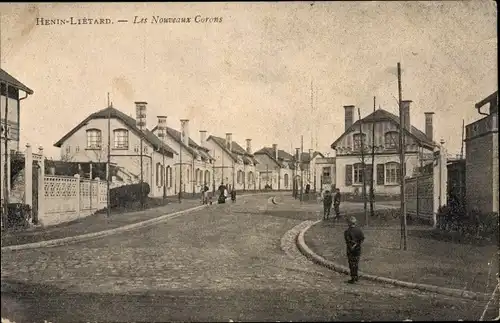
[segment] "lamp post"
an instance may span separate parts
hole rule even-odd
[[[158,133],[157,131],[158,137],[159,137],[163,144],[165,143],[167,122],[167,117],[165,116],[157,116],[158,122],[157,127]],[[162,160],[163,174],[161,184],[162,182],[163,190],[163,198],[165,201],[167,195],[166,188],[166,179],[165,181],[166,176],[165,161],[165,155],[163,150],[162,155]]]
[[[147,102],[140,101],[135,102],[136,108],[136,123],[140,130],[140,198],[141,208],[145,207],[144,206],[143,185],[143,130],[146,126],[146,110]]]

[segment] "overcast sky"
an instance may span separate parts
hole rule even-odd
[[[424,130],[424,111],[435,111],[435,138],[446,140],[450,152],[459,152],[462,118],[468,123],[481,118],[472,106],[498,88],[496,6],[493,1],[449,2],[377,2],[201,3],[11,4],[1,3],[1,67],[34,90],[36,94],[21,102],[21,144],[44,145],[48,154],[58,156],[59,152],[52,145],[92,112],[106,107],[108,91],[115,107],[134,116],[134,101],[148,101],[148,128],[155,126],[157,115],[168,115],[168,126],[179,128],[181,118],[189,118],[191,136],[199,142],[199,129],[223,137],[227,131],[243,146],[246,138],[252,138],[254,150],[277,143],[279,147],[288,150],[300,146],[300,136],[304,135],[305,150],[311,145],[311,133],[317,132],[319,150],[329,152],[329,145],[344,132],[344,105],[353,104],[360,108],[363,117],[373,110],[373,96],[377,96],[377,106],[397,114],[397,62],[401,62],[403,70],[403,99],[412,100],[411,121],[414,126]],[[222,17],[222,23],[157,24],[67,25],[45,26],[36,25],[36,17],[65,19],[87,17],[134,20],[134,16],[150,17],[154,15],[165,17]],[[315,86],[314,113],[311,109],[311,80]]]

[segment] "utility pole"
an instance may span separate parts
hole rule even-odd
[[[110,132],[111,128],[110,122],[111,118],[111,108],[112,106],[110,102],[109,95],[109,91],[107,95],[108,97],[108,119],[107,123],[108,141],[107,162],[107,180],[106,178],[107,184],[107,208],[106,206],[107,213],[107,217],[110,217],[110,187],[111,171],[110,167],[111,151],[111,136]]]
[[[367,198],[366,189],[366,167],[365,163],[364,146],[364,135],[362,129],[362,121],[360,113],[360,109],[358,107],[358,114],[360,125],[359,129],[360,141],[361,158],[362,184],[362,193],[364,206],[365,224],[366,225],[368,225]]]
[[[162,142],[163,145],[165,142],[166,137],[167,133],[167,117],[165,116],[157,116],[158,122],[157,126],[158,136]],[[162,178],[161,182],[163,187],[163,200],[167,199],[166,198],[167,192],[166,186],[167,180],[166,182],[167,177],[165,165],[165,151],[162,151],[162,168],[163,166]]]
[[[407,250],[407,225],[406,212],[405,189],[405,180],[404,180],[406,172],[405,171],[405,125],[404,114],[402,102],[402,96],[401,73],[401,65],[398,61],[397,65],[398,79],[399,105],[400,123],[399,139],[400,157],[400,190],[401,212],[402,212],[401,219],[401,237],[403,248],[403,250]]]
[[[139,127],[140,131],[140,200],[141,208],[144,208],[143,179],[143,127],[145,126],[146,118],[146,102],[135,102],[136,106],[136,115],[137,120],[136,121]]]
[[[215,150],[214,152],[214,160],[212,160],[212,178],[213,186],[212,184],[213,188],[213,195],[215,195],[215,186],[216,188],[215,181],[215,163],[216,159],[215,154]]]
[[[372,218],[374,215],[374,198],[375,200],[374,191],[374,180],[375,176],[373,175],[375,168],[375,163],[374,165],[375,159],[375,122],[372,122],[372,132],[371,153],[371,164],[370,187],[370,214]],[[376,108],[376,98],[374,95],[373,106],[373,111],[375,114]]]
[[[4,200],[4,210],[2,218],[4,227],[5,229],[7,226],[8,211],[9,197],[9,189],[10,189],[8,181],[9,181],[8,170],[8,136],[9,132],[8,125],[8,110],[9,84],[4,82],[5,88],[5,106],[4,129],[4,186],[3,190]]]
[[[301,152],[299,156],[300,178],[300,186],[301,184],[300,191],[300,200],[302,203],[303,199],[303,174],[302,165],[303,147],[303,134],[301,137]]]
[[[462,129],[461,144],[461,148],[460,159],[463,159],[464,155],[464,133],[465,127],[464,120],[463,118]]]

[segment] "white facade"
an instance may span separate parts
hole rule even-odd
[[[73,162],[106,162],[108,150],[108,119],[91,119],[87,123],[65,139],[61,146],[61,159]],[[141,170],[141,156],[140,152],[141,140],[137,133],[128,128],[125,123],[115,117],[110,120],[110,134],[111,154],[110,161],[120,167],[124,168],[132,177],[132,181],[137,182],[140,180]],[[169,177],[169,169],[173,167],[174,159],[164,155],[155,150],[151,143],[143,139],[142,144],[143,151],[142,156],[143,181],[150,185],[150,196],[155,197],[163,196],[162,174],[166,174],[166,185],[168,189],[167,195],[172,195],[173,189],[171,184],[174,174]],[[167,171],[163,171],[159,165],[163,166],[163,161]],[[100,141],[100,145],[96,143]]]
[[[254,190],[258,189],[258,175],[256,172],[256,166],[244,161],[245,156],[233,152],[231,155],[228,150],[227,150],[222,147],[211,137],[202,144],[210,150],[210,154],[215,160],[213,166],[215,176],[215,180],[214,184],[216,189],[222,183],[228,186],[228,188],[235,188],[235,190]]]

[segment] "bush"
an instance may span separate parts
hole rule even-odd
[[[437,226],[439,230],[450,232],[457,232],[464,236],[468,236],[492,238],[498,239],[499,222],[498,213],[493,212],[491,213],[482,213],[477,210],[471,210],[468,215],[462,206],[446,205],[438,208],[437,219]]]
[[[142,196],[145,200],[150,191],[150,186],[146,183],[137,183],[139,184],[134,184],[117,187],[110,190],[110,205],[112,208],[117,207],[123,207],[128,205],[131,203],[136,202],[141,200],[141,184],[142,186]]]
[[[29,222],[31,218],[31,209],[30,205],[21,203],[8,203],[7,224],[7,228],[25,228],[29,226]]]

